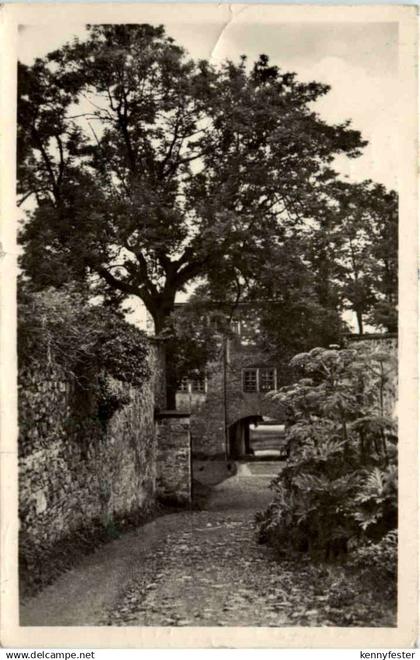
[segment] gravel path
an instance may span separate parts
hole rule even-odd
[[[340,586],[337,603],[331,601],[334,576],[329,574],[328,579],[308,562],[279,561],[269,547],[257,543],[254,530],[254,518],[256,511],[263,509],[272,498],[268,485],[279,464],[267,463],[241,465],[236,475],[215,486],[204,510],[178,513],[164,516],[104,546],[21,607],[21,625],[36,626],[78,626],[82,625],[117,626],[311,626],[328,625],[395,625],[391,614],[376,613],[376,606],[363,613],[362,607],[352,607],[353,594]]]
[[[258,469],[241,466],[237,475],[214,487],[205,511],[185,512],[164,516],[102,547],[21,607],[21,625],[39,626],[100,625],[216,625],[228,622],[238,625],[242,617],[237,607],[248,609],[245,625],[250,621],[256,621],[251,603],[256,597],[255,591],[269,550],[255,543],[253,531],[253,520],[256,511],[264,507],[270,499],[268,485],[276,469],[276,464],[268,463]],[[261,593],[261,607],[265,610],[266,604]],[[244,572],[248,575],[244,584]]]
[[[278,566],[268,549],[257,544],[254,537],[254,515],[257,510],[264,507],[270,499],[268,484],[272,474],[268,465],[264,473],[271,476],[254,475],[245,465],[236,476],[215,487],[205,511],[176,514],[177,522],[176,530],[169,531],[163,543],[148,559],[137,576],[130,583],[122,596],[108,612],[102,623],[108,625],[208,625],[286,625],[290,620],[278,605],[286,599],[280,591],[276,598],[267,599],[268,582],[272,588],[273,571],[279,573]]]

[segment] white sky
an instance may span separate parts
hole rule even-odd
[[[297,23],[232,21],[224,25],[221,21],[194,23],[172,18],[171,22],[165,22],[167,33],[186,49],[193,58],[206,58],[215,63],[228,59],[238,60],[240,55],[246,54],[251,62],[262,53],[267,54],[272,62],[285,71],[295,71],[301,81],[314,80],[332,85],[331,91],[314,106],[324,119],[330,122],[340,122],[351,119],[353,128],[361,131],[363,137],[369,141],[362,157],[352,160],[343,158],[335,164],[339,172],[355,181],[370,178],[392,188],[397,188],[398,95],[398,23],[351,23],[301,22]],[[76,36],[82,37],[85,31],[83,25],[56,22],[52,24],[24,26],[20,28],[19,59],[29,65],[35,57],[42,56]],[[151,21],[149,17],[143,22],[162,23],[162,18]]]

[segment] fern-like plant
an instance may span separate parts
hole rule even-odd
[[[331,559],[346,554],[349,548],[358,548],[367,543],[376,544],[397,525],[397,454],[396,449],[397,425],[390,409],[395,381],[395,365],[391,356],[370,346],[368,342],[361,342],[354,347],[340,350],[316,348],[309,352],[298,355],[291,361],[297,376],[295,382],[274,395],[290,421],[287,431],[288,455],[287,463],[272,484],[274,500],[267,510],[258,516],[260,539],[270,541],[283,551],[302,550],[324,559]]]

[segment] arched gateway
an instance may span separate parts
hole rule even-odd
[[[259,415],[252,415],[239,419],[228,427],[227,440],[227,453],[229,458],[236,460],[253,458],[256,459],[266,459],[282,458],[286,455],[285,438],[285,426],[281,421]]]
[[[281,407],[271,394],[276,391],[282,381],[281,366],[277,364],[276,356],[261,347],[257,340],[258,319],[251,309],[241,309],[233,323],[231,337],[220,336],[220,349],[213,361],[203,365],[202,372],[192,377],[186,378],[180,383],[176,398],[176,409],[191,412],[191,426],[192,454],[197,457],[228,457],[233,459],[253,455],[253,440],[258,433],[257,428],[274,418],[279,419],[283,413]],[[260,433],[262,445],[267,441],[269,433]]]

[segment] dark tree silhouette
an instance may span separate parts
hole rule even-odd
[[[20,64],[18,120],[19,193],[22,205],[34,198],[21,234],[24,250],[22,268],[34,287],[58,286],[71,280],[83,280],[118,298],[137,295],[144,303],[154,320],[156,332],[161,334],[173,314],[175,295],[196,279],[219,272],[232,283],[244,264],[253,263],[255,268],[266,261],[265,245],[279,245],[312,213],[318,194],[335,176],[331,164],[336,155],[358,156],[364,144],[359,133],[346,124],[328,125],[313,110],[312,104],[330,88],[317,82],[300,83],[293,73],[283,72],[262,55],[252,67],[243,56],[239,63],[227,62],[216,68],[205,61],[194,62],[161,28],[148,25],[90,25],[87,40],[70,43],[28,67]],[[169,406],[174,402],[173,381],[169,376]],[[172,366],[168,355],[168,375]]]

